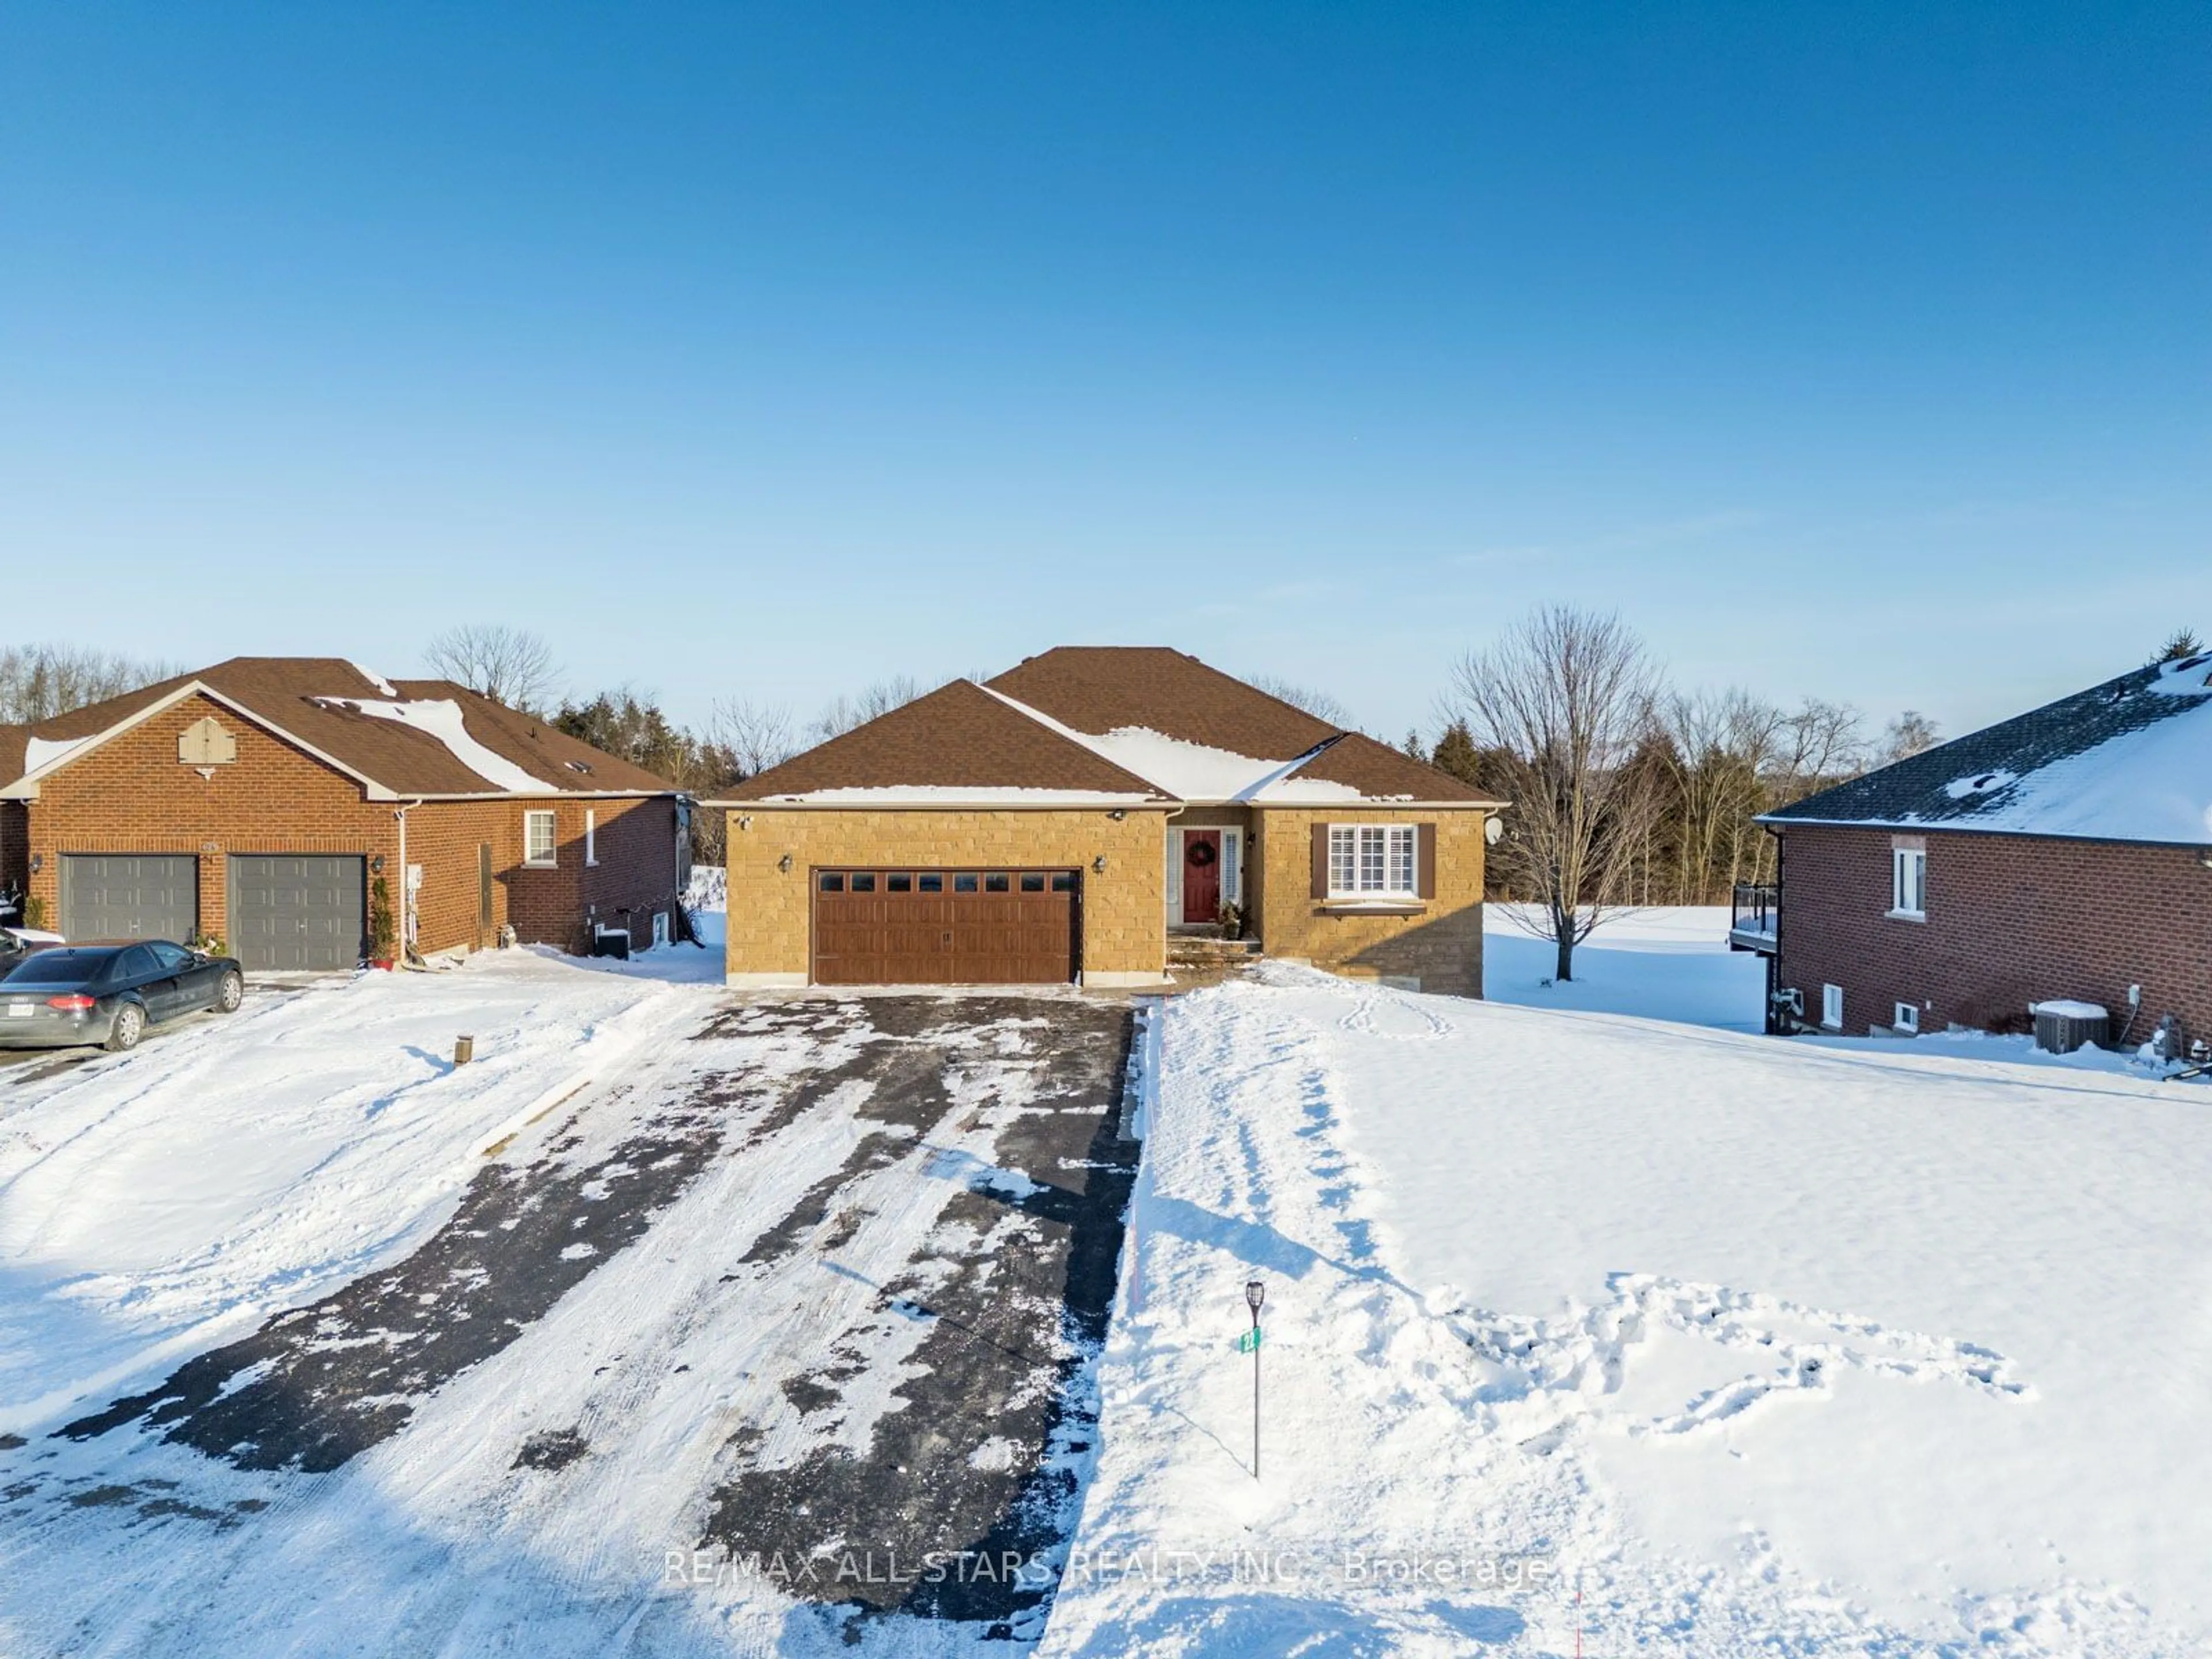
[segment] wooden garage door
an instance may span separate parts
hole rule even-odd
[[[1080,889],[1073,870],[822,869],[813,872],[812,979],[821,984],[1066,983],[1074,976]]]

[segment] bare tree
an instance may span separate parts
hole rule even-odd
[[[182,670],[171,663],[137,660],[121,655],[66,645],[42,644],[0,647],[0,723],[27,724],[47,719],[178,675]]]
[[[424,659],[440,677],[460,684],[495,702],[527,712],[541,712],[556,691],[560,677],[551,650],[537,634],[501,624],[463,624],[451,628],[436,635],[425,648]]]
[[[1608,910],[1624,901],[1655,799],[1645,769],[1631,764],[1655,696],[1655,673],[1640,641],[1617,618],[1552,605],[1531,614],[1489,649],[1464,658],[1454,674],[1459,710],[1478,740],[1494,751],[1512,811],[1510,836],[1500,848],[1539,910],[1530,931],[1557,944],[1557,978],[1571,980],[1573,951]]]
[[[810,730],[816,741],[827,741],[917,699],[923,692],[918,682],[909,675],[900,675],[873,683],[854,697],[841,694],[826,706]]]
[[[1274,676],[1261,675],[1249,678],[1245,683],[1340,730],[1351,730],[1351,715],[1344,704],[1329,694]]]
[[[1879,763],[1886,766],[1915,756],[1934,746],[1939,739],[1939,729],[1936,722],[1917,710],[1905,710],[1887,724]]]
[[[790,710],[783,705],[754,702],[749,699],[725,699],[714,704],[708,726],[708,740],[727,750],[733,763],[745,778],[756,775],[790,757],[799,748]]]
[[[1653,713],[1662,742],[1654,746],[1671,772],[1676,813],[1676,902],[1699,903],[1744,878],[1746,862],[1758,863],[1753,819],[1762,808],[1764,781],[1772,774],[1788,721],[1782,710],[1736,687],[1722,692],[1670,693],[1657,701]]]

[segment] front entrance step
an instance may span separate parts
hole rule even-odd
[[[1244,961],[1261,954],[1261,945],[1255,940],[1231,940],[1194,935],[1170,935],[1166,941],[1166,955],[1169,964],[1231,963]]]

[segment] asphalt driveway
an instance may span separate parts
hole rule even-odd
[[[17,1541],[4,1565],[38,1566],[1,1610],[21,1651],[246,1652],[332,1638],[352,1652],[411,1652],[495,1634],[544,1651],[719,1652],[743,1632],[770,1632],[783,1647],[887,1639],[925,1620],[942,1642],[1035,1636],[1048,1612],[1053,1553],[1068,1534],[1096,1446],[1092,1371],[1107,1319],[1137,1147],[1120,1133],[1132,1024],[1127,1006],[1064,995],[868,995],[726,1006],[685,1042],[568,1103],[536,1133],[483,1164],[448,1221],[409,1255],[21,1446],[0,1445],[0,1518]],[[105,1574],[101,1595],[70,1589]]]

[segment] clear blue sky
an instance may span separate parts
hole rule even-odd
[[[580,689],[631,680],[692,717],[724,693],[818,702],[890,672],[938,680],[1066,641],[1158,643],[1325,686],[1386,733],[1425,720],[1453,659],[1531,604],[1558,598],[1621,609],[1683,680],[1929,709],[1953,732],[2135,665],[2174,623],[2212,629],[2212,15],[2200,3],[1650,6],[1181,3],[0,7],[0,555],[10,638],[53,637],[198,662],[242,652],[340,653],[403,674],[447,622],[504,618],[544,634]]]

